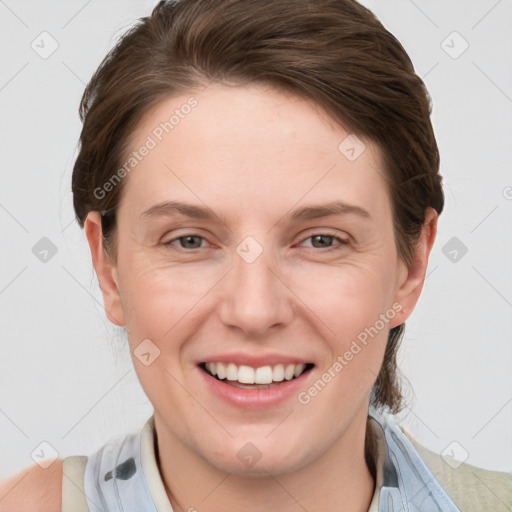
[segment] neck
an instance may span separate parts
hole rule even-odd
[[[366,428],[367,415],[360,414],[350,425],[340,438],[322,455],[306,466],[287,474],[270,474],[255,478],[225,472],[211,465],[191,451],[181,442],[166,431],[161,432],[165,424],[156,421],[158,436],[157,460],[164,485],[174,512],[214,512],[221,510],[228,512],[242,510],[249,512],[258,512],[271,509],[285,512],[303,510],[310,512],[332,510],[367,512],[374,492],[375,483],[372,464],[370,470],[365,459],[365,440],[369,441]]]

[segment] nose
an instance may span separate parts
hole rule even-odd
[[[288,324],[292,318],[293,310],[292,304],[293,294],[288,287],[276,266],[268,255],[271,250],[264,250],[257,259],[251,262],[235,252],[233,258],[233,268],[226,277],[222,295],[222,301],[219,311],[221,321],[227,326],[241,330],[245,335],[257,338],[269,334],[269,331]]]

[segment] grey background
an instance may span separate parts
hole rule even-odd
[[[0,479],[33,463],[32,452],[53,449],[61,456],[91,453],[111,438],[141,426],[153,411],[138,383],[122,331],[107,322],[85,238],[74,219],[70,181],[80,127],[77,109],[85,85],[115,40],[139,17],[149,15],[156,1],[84,0],[58,1],[0,0],[0,226],[2,243],[0,285]],[[408,323],[399,362],[408,381],[409,407],[401,416],[405,425],[428,447],[489,469],[512,471],[512,335],[512,30],[512,1],[364,0],[364,4],[371,8],[408,51],[420,76],[424,78],[433,100],[433,121],[441,153],[446,200],[422,298]]]

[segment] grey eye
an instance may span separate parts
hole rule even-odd
[[[330,235],[326,235],[318,234],[320,235],[315,235],[311,237],[312,243],[314,247],[322,248],[331,245],[335,238],[334,236]],[[315,242],[318,242],[319,246],[314,246]]]
[[[180,242],[181,247],[189,249],[195,249],[200,247],[202,242],[203,238],[198,236],[192,235],[188,235],[186,236],[180,237],[176,240],[179,240]]]

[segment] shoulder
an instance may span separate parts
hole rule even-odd
[[[44,469],[36,464],[27,468],[12,476],[0,482],[0,512],[30,512],[37,510],[40,512],[60,512],[62,503],[63,459],[56,459],[48,468]]]
[[[462,511],[498,510],[505,509],[510,510],[512,506],[512,473],[508,473],[483,469],[467,463],[461,463],[452,459],[445,458],[423,446],[406,431],[407,436],[426,465],[443,488]]]

